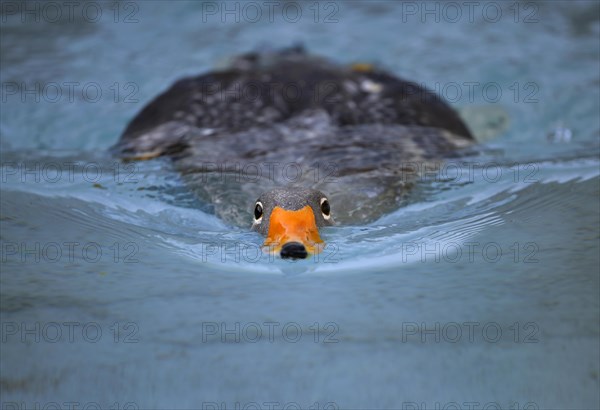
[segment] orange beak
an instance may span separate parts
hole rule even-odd
[[[296,211],[289,211],[277,206],[272,211],[270,218],[268,234],[264,244],[265,251],[279,254],[283,246],[288,243],[295,242],[302,244],[308,253],[313,254],[321,252],[324,245],[317,228],[313,211],[308,205]]]

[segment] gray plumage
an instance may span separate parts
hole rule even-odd
[[[374,219],[396,208],[401,204],[417,175],[408,176],[407,163],[429,164],[441,160],[473,142],[470,132],[455,112],[437,96],[414,83],[400,79],[378,69],[343,67],[306,54],[301,50],[293,49],[271,54],[247,54],[236,58],[228,69],[181,80],[146,106],[130,123],[113,149],[120,156],[133,159],[169,156],[188,184],[203,200],[213,204],[218,215],[233,223],[247,226],[255,200],[261,192],[290,184],[320,190],[328,195],[335,216],[340,222],[358,223]]]

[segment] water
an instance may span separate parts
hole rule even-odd
[[[298,408],[467,408],[599,408],[599,173],[600,99],[599,58],[600,10],[596,2],[481,3],[470,18],[468,7],[460,4],[461,18],[441,3],[301,3],[302,19],[276,7],[271,20],[264,5],[262,21],[250,22],[252,11],[239,3],[240,23],[218,3],[159,2],[89,3],[104,13],[98,18],[92,9],[65,11],[57,23],[52,9],[37,8],[22,19],[21,2],[2,2],[1,49],[2,94],[0,132],[2,155],[1,387],[3,408],[67,408],[72,401],[80,408]],[[244,228],[231,227],[211,214],[211,206],[196,200],[167,161],[156,160],[130,164],[116,162],[106,151],[141,107],[177,79],[223,65],[231,55],[261,47],[285,46],[302,41],[310,51],[344,62],[370,61],[439,91],[460,111],[482,141],[476,156],[454,161],[437,176],[420,184],[409,204],[368,225],[338,226],[322,232],[332,246],[319,257],[300,262],[281,261],[256,252],[262,238]],[[495,21],[497,4],[503,15]]]

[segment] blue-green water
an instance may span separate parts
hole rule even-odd
[[[282,408],[435,408],[590,409],[599,407],[599,265],[600,9],[597,2],[483,2],[477,3],[357,2],[263,3],[142,2],[62,4],[2,1],[0,58],[2,90],[0,133],[2,154],[0,315],[2,326],[0,381],[2,408]],[[318,257],[300,262],[275,260],[256,252],[262,239],[256,234],[224,224],[187,191],[178,174],[163,160],[121,164],[106,153],[130,119],[151,99],[177,79],[223,66],[231,55],[259,48],[297,44],[341,62],[371,61],[439,92],[460,111],[482,142],[478,155],[453,162],[436,177],[420,184],[410,204],[366,226],[340,226],[322,231],[331,247]]]

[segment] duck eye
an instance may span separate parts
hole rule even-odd
[[[324,199],[321,199],[321,210],[324,216],[328,217],[330,214],[330,206],[328,201],[326,198],[322,198]]]
[[[254,216],[255,220],[258,220],[262,217],[263,213],[263,208],[261,203],[259,202],[257,202],[254,211]]]

